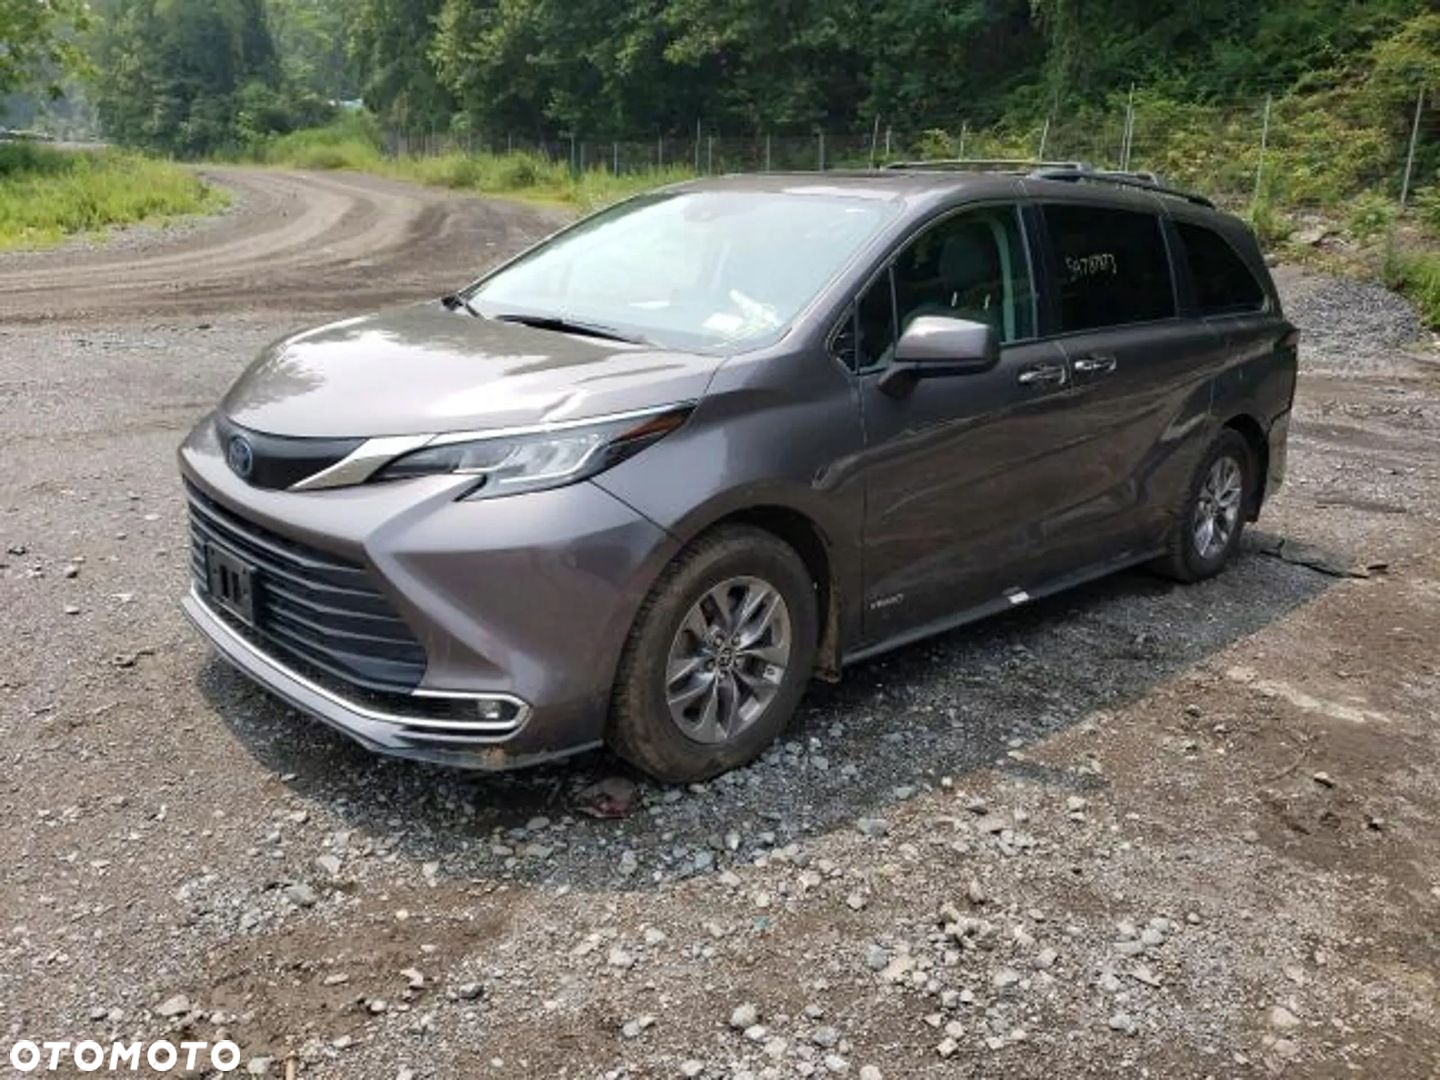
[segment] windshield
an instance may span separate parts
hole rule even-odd
[[[466,298],[474,308],[487,317],[525,316],[595,328],[619,336],[674,348],[749,348],[776,341],[811,299],[897,211],[893,204],[863,197],[709,191],[646,195],[617,205],[590,218],[480,283]]]

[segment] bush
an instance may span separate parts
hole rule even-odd
[[[1440,235],[1440,186],[1431,186],[1418,189],[1413,194],[1411,203],[1416,217],[1424,229],[1434,234]]]
[[[382,162],[382,143],[378,125],[371,115],[360,112],[350,112],[332,123],[321,127],[303,129],[283,135],[253,139],[246,157],[262,163],[321,170],[348,169],[376,171]]]
[[[1432,250],[1407,250],[1392,246],[1387,253],[1382,270],[1382,276],[1386,285],[1405,295],[1416,307],[1426,325],[1434,329],[1440,329],[1440,252]]]
[[[1369,243],[1389,231],[1395,220],[1398,212],[1398,206],[1388,198],[1373,192],[1363,192],[1352,199],[1346,221],[1346,230],[1351,238],[1362,244]]]

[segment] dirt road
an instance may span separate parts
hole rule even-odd
[[[307,1077],[926,1077],[1434,1077],[1440,1062],[1440,369],[1401,303],[1379,290],[1290,273],[1281,284],[1307,339],[1287,486],[1226,576],[1189,589],[1130,573],[856,668],[838,688],[814,687],[789,740],[756,766],[689,790],[641,786],[640,808],[621,822],[575,814],[576,790],[620,769],[602,754],[547,771],[484,779],[373,758],[283,708],[215,661],[178,614],[188,558],[173,447],[262,343],[307,322],[444,290],[556,223],[553,215],[361,178],[222,170],[235,206],[215,221],[121,236],[105,245],[0,259],[0,892],[0,1053],[18,1039],[235,1039],[250,1073]]]

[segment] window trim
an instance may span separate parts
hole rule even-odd
[[[847,323],[853,324],[857,317],[859,300],[878,280],[882,273],[889,273],[892,314],[898,341],[899,327],[893,273],[893,266],[898,256],[927,231],[942,225],[958,215],[978,210],[1008,208],[1013,211],[1019,231],[1020,244],[1031,286],[1031,319],[1033,332],[1029,336],[999,343],[1000,350],[1042,340],[1040,290],[1041,274],[1035,262],[1031,239],[1031,229],[1025,211],[1031,200],[1018,195],[977,200],[949,207],[917,224],[890,247],[874,270],[853,290],[842,312],[824,338],[824,347],[827,354],[845,373],[858,378],[883,372],[889,365],[872,365],[861,368],[853,367],[836,355],[834,345]]]

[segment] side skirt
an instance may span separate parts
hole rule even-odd
[[[842,663],[846,666],[863,661],[938,634],[969,624],[1042,598],[1057,594],[1085,583],[1152,560],[1164,554],[1163,547],[1138,552],[1131,552],[1056,578],[1032,589],[1012,590],[984,603],[903,632],[876,643],[864,646],[843,656]]]

